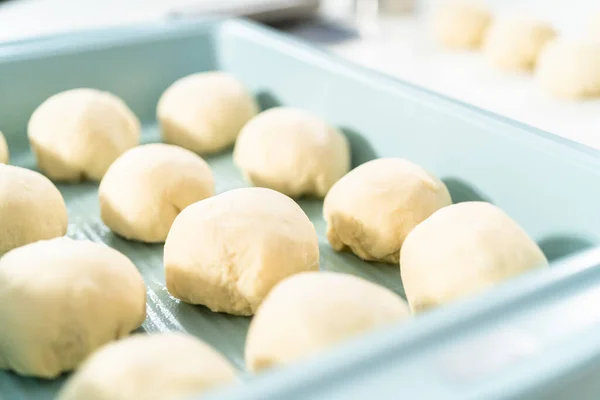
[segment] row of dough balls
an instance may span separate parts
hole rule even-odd
[[[455,49],[482,49],[484,54],[491,64],[502,70],[511,72],[526,71],[533,71],[536,80],[543,89],[556,97],[574,99],[600,96],[600,41],[596,38],[573,40],[558,38],[555,30],[549,23],[522,16],[512,16],[495,19],[487,8],[481,2],[466,0],[449,0],[436,10],[432,21],[434,36],[445,47]]]

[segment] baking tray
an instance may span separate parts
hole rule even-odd
[[[517,394],[559,382],[600,353],[600,335],[590,334],[600,324],[592,309],[599,301],[600,275],[597,252],[573,255],[600,243],[600,160],[598,152],[348,63],[270,29],[240,19],[168,22],[56,36],[0,45],[0,128],[8,138],[12,164],[36,168],[26,140],[26,124],[33,110],[47,97],[61,90],[84,86],[108,90],[122,97],[142,120],[145,143],[159,140],[155,117],[156,102],[163,90],[180,77],[198,71],[219,69],[231,72],[247,84],[265,108],[280,104],[302,107],[321,116],[342,129],[351,140],[354,166],[378,156],[402,156],[422,165],[444,179],[455,201],[488,200],[504,209],[537,240],[554,267],[524,275],[482,295],[425,314],[408,323],[356,339],[295,366],[251,377],[243,372],[243,347],[249,319],[210,312],[205,307],[186,305],[170,297],[164,286],[161,246],[128,242],[113,235],[100,221],[95,183],[58,184],[68,205],[70,218],[69,236],[103,242],[127,254],[142,272],[148,287],[148,317],[142,329],[147,332],[184,330],[203,339],[225,354],[240,370],[245,386],[216,392],[216,398],[265,399],[365,398],[376,394],[379,399],[398,398],[398,394],[419,398],[464,398],[469,395]],[[397,266],[363,263],[352,255],[333,253],[325,240],[321,201],[306,199],[299,202],[318,229],[322,268],[360,275],[404,295]],[[0,397],[10,399],[49,399],[64,380],[48,381],[19,377],[10,373],[0,373]],[[206,158],[215,173],[218,193],[245,185],[228,152]],[[555,355],[572,357],[569,363],[554,359]],[[543,375],[529,364],[551,371]],[[483,351],[502,348],[501,355]]]

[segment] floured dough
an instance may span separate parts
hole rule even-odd
[[[144,145],[131,149],[119,157],[111,166],[102,180],[99,189],[101,216],[104,223],[114,232],[126,238],[147,242],[164,242],[175,217],[187,206],[214,194],[214,182],[211,170],[203,159],[191,151],[175,146],[161,143]]]
[[[234,153],[234,161],[241,169],[248,181],[254,185],[273,189],[292,197],[298,197],[302,195],[311,195],[323,198],[334,183],[350,170],[350,148],[347,140],[342,133],[319,118],[305,111],[289,107],[276,107],[263,112],[254,118],[244,126],[236,143]]]
[[[543,50],[539,57],[535,74],[537,81],[542,88],[555,97],[571,99],[577,99],[600,96],[600,42],[590,41],[582,41],[557,39],[548,44]]]
[[[384,158],[368,162],[356,168],[346,175],[333,186],[324,201],[323,213],[327,224],[327,237],[332,247],[337,251],[350,250],[364,260],[397,263],[400,249],[405,237],[415,226],[440,208],[451,204],[450,195],[444,183],[417,165],[401,158]]]
[[[131,261],[121,253],[104,245],[86,241],[77,241],[64,237],[45,241],[39,241],[8,252],[0,260],[0,369],[9,369],[23,375],[52,378],[75,368],[92,352],[105,343],[124,336],[141,325],[145,318],[146,289],[141,276]]]
[[[57,400],[177,400],[201,393],[202,391],[233,382],[235,378],[235,370],[227,360],[207,344],[191,336],[181,333],[164,333],[147,335],[137,334],[123,340],[106,345],[92,355],[66,384],[59,395]]]
[[[164,251],[164,260],[167,288],[172,295],[188,303],[205,305],[213,311],[242,315],[252,315],[272,287],[286,277],[302,271],[319,269],[319,256],[318,239],[314,226],[298,205],[290,198],[273,190],[262,188],[243,188],[229,191],[201,201],[191,205],[180,213],[173,224],[166,241]]]
[[[77,181],[83,179],[99,181],[113,161],[121,154],[139,143],[140,131],[140,124],[137,118],[124,102],[113,94],[93,89],[81,88],[61,92],[47,99],[35,110],[28,124],[28,136],[40,170],[52,179],[62,181]]]
[[[9,158],[9,150],[5,139],[1,131],[0,132],[0,164],[8,164]]]
[[[251,372],[274,366],[288,364],[311,355],[357,335],[398,322],[411,316],[407,303],[393,292],[383,287],[352,275],[330,272],[306,272],[289,277],[274,287],[260,307],[251,323],[246,341],[245,356],[247,367]]]
[[[448,48],[455,48],[474,49],[479,48],[483,40],[485,34],[492,20],[491,14],[482,2],[473,0],[447,0],[435,11],[432,23],[434,36],[438,43]]]
[[[552,26],[546,22],[520,17],[514,17],[496,21],[487,32],[484,48],[486,56],[492,65],[504,70],[511,71],[532,70],[535,66],[539,53],[548,42],[556,37],[556,32]]]
[[[161,126],[163,138],[165,142],[183,147],[200,154],[218,152],[232,145],[244,124],[258,112],[258,105],[252,96],[240,81],[228,73],[212,71],[194,74],[181,78],[174,83],[164,92],[159,101],[157,109],[157,116]]]
[[[407,237],[402,248],[400,260],[400,271],[406,295],[412,310],[416,312],[439,306],[486,289],[502,281],[531,269],[546,266],[547,260],[538,246],[517,223],[496,206],[483,202],[465,202],[446,207],[438,211],[415,228]]]
[[[68,224],[68,218],[66,206],[61,193],[48,178],[34,171],[10,165],[0,164],[0,255],[5,252],[17,247],[40,240],[49,239],[66,235]]]

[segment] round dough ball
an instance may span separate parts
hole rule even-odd
[[[232,145],[245,123],[258,113],[258,106],[255,100],[241,82],[231,75],[223,72],[205,72],[190,75],[177,80],[164,92],[159,101],[157,109],[157,116],[161,125],[162,135],[165,142],[181,146],[197,153],[212,153],[220,151]]]
[[[102,220],[112,231],[125,238],[148,242],[164,242],[171,226],[179,212],[192,203],[214,195],[214,182],[211,170],[206,162],[193,152],[176,146],[165,144],[148,144],[131,149],[118,158],[111,166],[102,180],[99,189],[100,206]]]
[[[40,170],[52,179],[60,181],[78,181],[84,179],[99,181],[113,161],[121,154],[139,143],[140,135],[140,123],[135,115],[121,99],[110,93],[88,88],[80,88],[61,92],[52,96],[42,103],[32,115],[28,125],[28,136]]]
[[[491,14],[481,2],[462,0],[450,0],[444,2],[436,11],[432,20],[434,37],[443,47],[458,49],[462,48],[467,49],[474,49],[479,48],[483,40],[485,34],[492,20]]]
[[[0,254],[35,241],[49,239],[65,235],[68,227],[68,216],[66,206],[61,193],[48,178],[34,171],[10,165],[0,164]]]
[[[191,336],[181,333],[163,333],[149,335],[137,334],[123,340],[106,345],[89,357],[74,376],[66,384],[58,396],[58,400],[152,400],[183,399],[214,387],[233,382],[235,378],[235,370],[225,358],[207,344]]]
[[[334,250],[339,251],[350,250],[363,260],[397,263],[401,246],[406,236],[414,227],[440,208],[451,204],[451,197],[444,183],[417,165],[403,159],[395,158],[384,158],[368,162],[354,169],[335,184],[325,198],[323,211],[327,226],[327,237]]]
[[[411,315],[406,302],[393,292],[383,287],[352,275],[330,272],[305,272],[286,279],[274,287],[258,310],[250,325],[246,342],[245,357],[247,368],[251,371],[256,371],[274,366],[288,364],[360,334],[406,319]]]
[[[600,96],[600,43],[589,41],[569,41],[560,39],[550,42],[542,51],[538,59],[536,71],[536,78],[541,87],[551,94],[560,98],[575,99]]]
[[[499,21],[493,24],[487,33],[484,47],[484,51],[491,64],[503,70],[510,71],[532,70],[535,66],[539,54],[542,49],[548,42],[556,37],[556,32],[550,24],[540,21],[530,19],[513,17],[509,19]]]
[[[247,180],[256,186],[267,187],[278,191],[292,197],[298,197],[302,195],[313,195],[320,198],[325,196],[333,184],[350,170],[350,147],[346,138],[342,133],[319,118],[302,110],[286,107],[276,107],[261,113],[244,126],[236,143],[233,157],[235,162],[243,172]]]
[[[273,286],[286,277],[299,272],[319,269],[318,239],[314,226],[298,205],[290,198],[270,189],[260,188],[243,188],[229,191],[196,203],[183,210],[175,220],[165,243],[164,258],[167,289],[173,296],[188,303],[205,305],[213,311],[241,315],[252,315]]]
[[[494,205],[483,202],[465,202],[446,207],[438,211],[415,228],[406,239],[401,252],[400,265],[401,275],[406,295],[412,310],[417,312],[426,310],[481,291],[509,278],[531,269],[547,265],[547,260],[538,246],[516,222]]]
[[[76,367],[92,352],[105,343],[124,336],[141,325],[145,318],[146,289],[141,276],[131,261],[121,253],[106,246],[88,241],[77,241],[65,237],[33,243],[8,252],[0,260],[0,369],[11,369],[22,375],[53,378]]]
[[[1,131],[0,132],[0,164],[8,164],[9,158],[9,152],[7,144],[5,139]]]

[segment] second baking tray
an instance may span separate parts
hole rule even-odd
[[[90,87],[111,91],[124,99],[144,123],[144,142],[160,140],[155,121],[155,106],[162,91],[180,77],[195,72],[216,69],[228,71],[240,78],[255,94],[264,109],[279,104],[304,108],[340,127],[351,140],[354,166],[376,157],[393,156],[409,158],[441,177],[449,188],[454,201],[487,200],[501,207],[532,235],[552,262],[600,243],[600,160],[597,152],[352,65],[265,28],[245,21],[172,22],[58,36],[0,46],[0,127],[9,142],[13,164],[36,168],[26,140],[26,124],[33,110],[48,96],[69,88]],[[95,183],[58,185],[68,204],[70,220],[69,236],[103,242],[129,255],[143,275],[148,287],[148,317],[142,329],[148,331],[184,330],[212,344],[243,371],[243,347],[249,319],[214,313],[203,307],[184,304],[170,297],[164,286],[161,246],[128,242],[113,235],[100,221]],[[556,285],[556,293],[571,293],[566,271],[576,272],[578,266],[568,264],[530,274],[525,285],[517,279],[463,305],[449,306],[396,328],[393,337],[365,336],[361,348],[348,347],[345,352],[317,358],[310,369],[348,370],[363,359],[366,347],[385,351],[386,346],[399,345],[414,337],[429,338],[449,320],[463,321],[462,330],[477,326],[476,315],[468,304],[502,315],[496,303],[545,285]],[[398,267],[362,262],[352,255],[333,253],[326,241],[321,201],[307,199],[299,202],[318,229],[322,268],[360,275],[403,294]],[[10,399],[41,399],[53,396],[63,380],[49,381],[22,378],[10,373],[0,373],[0,395]],[[280,371],[253,378],[243,374],[246,396],[268,387],[269,398],[291,397],[287,383],[297,383],[302,374]],[[410,376],[413,387],[398,380],[375,381],[365,388],[386,397],[385,387],[414,397],[418,390],[430,389],[432,396],[451,392],[431,383],[435,375],[425,367],[418,377]],[[245,185],[228,152],[206,158],[215,173],[218,192]],[[510,332],[507,340],[513,344],[521,339],[522,329]],[[548,327],[559,322],[549,313],[544,321]],[[506,336],[498,336],[496,342],[508,347]],[[450,366],[460,366],[464,362],[457,358]],[[529,333],[527,337],[540,338],[540,332]],[[392,358],[387,361],[395,365],[403,361]],[[317,398],[309,390],[304,398]],[[305,381],[301,386],[306,390],[312,386]],[[378,372],[375,361],[370,373]],[[337,397],[328,389],[329,398]]]

